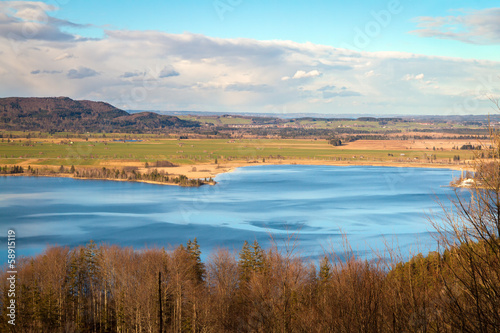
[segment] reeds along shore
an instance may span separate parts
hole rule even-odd
[[[22,166],[15,165],[11,166],[4,166],[0,168],[0,174],[5,176],[12,175],[42,176],[63,177],[68,177],[82,179],[112,180],[119,181],[145,182],[154,184],[186,186],[191,187],[195,187],[207,184],[214,185],[215,181],[211,178],[199,179],[191,179],[183,175],[169,175],[168,173],[154,169],[148,172],[139,172],[137,167],[113,168],[81,168],[77,169],[73,166],[66,168],[63,166],[56,170],[52,169],[32,168],[29,166],[26,170]]]

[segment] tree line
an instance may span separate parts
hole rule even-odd
[[[341,146],[343,142],[344,143],[354,142],[360,140],[387,140],[394,139],[394,137],[392,138],[386,135],[368,134],[366,135],[349,135],[340,137],[338,136],[331,136],[328,140],[329,144],[333,145],[334,146]]]
[[[71,174],[74,178],[89,179],[120,180],[133,181],[147,181],[170,184],[177,184],[181,186],[197,187],[206,184],[215,184],[215,182],[211,177],[208,179],[191,179],[184,175],[170,175],[163,170],[159,171],[155,168],[147,172],[140,172],[137,167],[125,167],[121,169],[115,168],[80,168],[76,169],[73,165],[68,168],[61,165],[57,170],[45,168],[33,168],[29,165],[26,169],[21,166],[14,165],[0,167],[0,175],[4,175],[21,174],[35,176],[52,176],[60,174]]]

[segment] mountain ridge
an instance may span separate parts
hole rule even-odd
[[[194,121],[182,120],[175,116],[169,115],[162,115],[151,112],[143,112],[131,114],[126,111],[119,109],[108,103],[100,101],[80,100],[74,100],[68,97],[7,97],[0,99],[0,127],[7,130],[30,130],[53,131],[105,131],[109,132],[119,130],[142,132],[176,128],[198,127],[199,123]]]

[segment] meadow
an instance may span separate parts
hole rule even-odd
[[[462,123],[445,121],[433,121],[431,122],[415,120],[395,121],[388,120],[374,121],[369,121],[361,119],[339,119],[311,118],[311,117],[291,119],[267,118],[238,116],[236,115],[214,116],[180,115],[180,119],[200,122],[202,124],[219,126],[230,125],[274,124],[278,123],[285,127],[304,127],[318,129],[350,128],[370,132],[383,133],[393,131],[400,131],[405,132],[413,130],[433,130],[450,129],[458,130],[466,128],[473,130],[479,130],[484,128],[474,124],[470,124],[466,126]]]
[[[159,161],[167,160],[178,165],[194,165],[210,163],[217,164],[235,162],[250,163],[322,163],[338,162],[351,163],[425,163],[455,165],[474,158],[473,151],[451,149],[451,143],[443,145],[443,140],[410,141],[380,140],[360,140],[337,147],[330,145],[327,140],[301,139],[190,139],[184,140],[174,139],[139,137],[134,136],[137,142],[118,141],[114,138],[91,137],[88,141],[71,137],[63,139],[58,137],[39,139],[16,138],[0,141],[0,164],[12,164],[50,166],[70,165],[81,166],[118,166],[131,165],[139,167]],[[455,139],[456,147],[467,141]]]

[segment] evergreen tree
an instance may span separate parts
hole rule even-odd
[[[96,301],[97,291],[99,284],[99,264],[100,250],[92,239],[86,247],[80,247],[71,252],[69,270],[67,274],[70,301],[73,303],[72,314],[76,326],[80,329],[86,330],[95,325],[96,319]]]
[[[186,250],[189,255],[194,262],[194,275],[196,279],[198,282],[202,282],[205,274],[205,270],[204,265],[201,260],[201,252],[200,247],[197,241],[197,238],[195,238],[194,241],[188,240],[186,247]]]
[[[257,241],[255,239],[252,245],[253,263],[253,270],[258,272],[262,272],[264,270],[265,258],[263,249],[260,246]]]
[[[240,280],[245,281],[249,281],[250,277],[253,272],[262,272],[264,269],[265,261],[265,257],[264,252],[256,240],[255,240],[251,246],[246,240],[239,254],[239,260],[238,264],[240,271]]]
[[[327,282],[331,279],[331,267],[327,256],[325,255],[320,264],[319,277],[319,281],[323,284]]]
[[[245,241],[242,248],[242,249],[239,254],[239,260],[238,264],[240,272],[240,280],[243,281],[248,282],[250,278],[250,275],[253,269],[253,254],[251,250],[250,246],[246,240]]]

